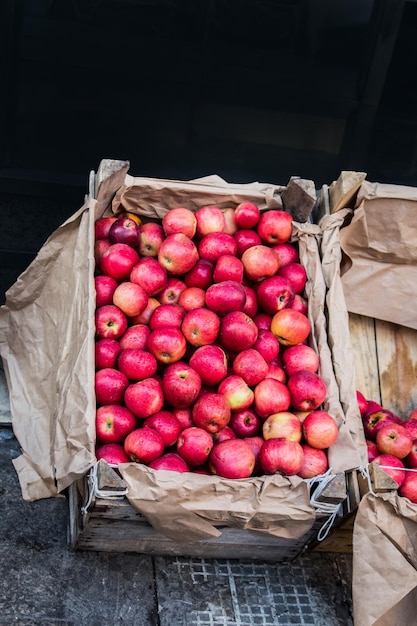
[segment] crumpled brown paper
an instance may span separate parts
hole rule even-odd
[[[174,205],[196,206],[196,196],[200,206],[216,203],[234,206],[241,201],[251,199],[263,208],[279,207],[279,187],[267,184],[229,185],[217,177],[183,183],[127,177],[123,186],[115,176],[114,199],[111,207],[102,199],[111,197],[111,181],[107,180],[104,195],[99,192],[96,201],[90,200],[49,238],[36,259],[7,294],[6,305],[0,309],[0,346],[10,391],[13,428],[22,447],[22,455],[15,460],[24,499],[33,500],[56,495],[77,479],[82,478],[95,463],[94,330],[94,219],[108,212],[124,209],[152,218],[159,217]],[[231,483],[214,477],[190,478],[194,486],[198,481],[211,486],[204,508],[209,517],[204,521],[200,510],[196,529],[194,516],[184,504],[180,490],[166,488],[166,476],[153,473],[136,464],[128,464],[123,471],[129,485],[128,498],[142,513],[144,498],[141,481],[152,476],[152,484],[147,486],[146,514],[157,524],[160,507],[171,524],[163,531],[182,535],[185,527],[189,537],[202,532],[210,536],[218,532],[211,523],[232,525],[255,524],[263,531],[293,537],[312,526],[315,516],[304,480],[264,477]],[[322,270],[319,249],[321,230],[317,224],[294,224],[292,240],[299,242],[300,258],[308,274],[309,318],[312,324],[312,340],[320,355],[320,372],[328,386],[327,408],[335,417],[341,429],[341,436],[331,449],[332,471],[336,473],[358,466],[358,458],[352,442],[351,426],[346,425],[328,341],[325,310],[326,286]],[[200,500],[189,491],[186,500]],[[132,203],[132,198],[138,199],[139,207]],[[276,499],[280,510],[271,502]]]
[[[179,473],[160,470],[156,471],[141,464],[127,464],[119,467],[123,477],[128,486],[128,497],[131,504],[143,514],[154,529],[178,542],[189,542],[221,536],[221,531],[215,526],[230,526],[241,529],[252,530],[269,535],[290,539],[297,539],[309,531],[315,520],[315,511],[309,503],[309,491],[307,483],[298,477],[284,477],[277,475],[238,480],[188,473]]]
[[[353,532],[353,601],[355,626],[386,626],[415,624],[417,620],[417,506],[393,491],[376,495],[369,493],[364,496],[359,505]]]
[[[340,230],[341,247],[346,256],[342,268],[342,281],[347,307],[350,312],[363,315],[417,329],[417,317],[415,313],[417,306],[416,286],[417,282],[417,188],[395,185],[376,183],[365,181],[359,190],[351,223]]]

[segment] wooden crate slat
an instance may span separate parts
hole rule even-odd
[[[383,406],[395,412],[404,418],[417,406],[417,332],[413,329],[380,320],[376,320],[375,324],[381,394],[381,402]]]
[[[375,322],[374,318],[349,313],[349,327],[351,338],[352,347],[355,357],[356,385],[357,389],[368,399],[380,402],[380,386],[377,347],[375,336]]]

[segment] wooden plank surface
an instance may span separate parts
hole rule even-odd
[[[349,327],[351,338],[352,348],[355,356],[356,388],[368,399],[372,399],[380,403],[380,389],[378,359],[377,348],[375,333],[375,319],[351,313],[349,313]]]
[[[406,327],[382,321],[376,320],[375,326],[376,336],[376,346],[378,357],[379,374],[381,393],[381,402],[383,406],[395,412],[403,418],[407,417],[413,408],[417,407],[417,331]]]

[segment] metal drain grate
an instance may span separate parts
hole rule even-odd
[[[160,626],[347,626],[351,625],[348,586],[336,562],[321,555],[318,559],[301,557],[292,563],[250,563],[231,560],[206,560],[177,558],[171,559],[156,558]]]

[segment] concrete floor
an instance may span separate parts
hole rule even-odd
[[[0,434],[0,624],[26,626],[119,626],[269,626],[276,625],[352,626],[351,579],[351,556],[309,552],[289,563],[267,563],[169,557],[152,557],[148,555],[87,552],[71,552],[67,546],[67,503],[64,497],[29,503],[22,501],[18,480],[11,460],[19,455],[19,447],[10,426],[1,426]]]

